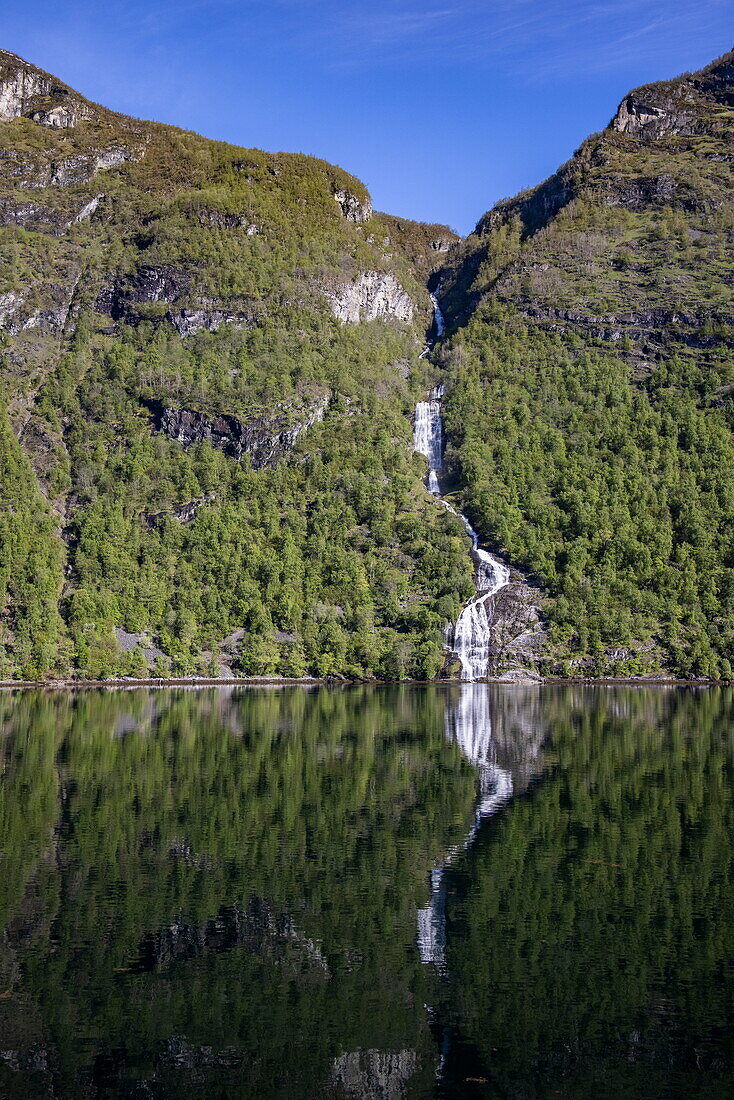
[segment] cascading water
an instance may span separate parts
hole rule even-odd
[[[443,394],[443,387],[436,387],[431,393],[429,400],[418,402],[415,409],[414,449],[427,457],[429,466],[428,489],[435,497],[440,495],[438,472],[442,469],[443,437],[441,410],[441,398]]]
[[[445,331],[445,324],[443,314],[436,296],[431,293],[430,298],[433,307],[436,332],[436,338],[441,337]]]
[[[503,562],[478,546],[478,536],[465,516],[461,515],[446,501],[441,500],[445,508],[461,520],[472,543],[472,559],[475,565],[475,577],[476,595],[468,601],[447,636],[447,645],[460,661],[463,679],[472,681],[486,677],[489,663],[489,645],[495,594],[509,582],[509,569]],[[441,408],[444,388],[441,384],[432,390],[427,401],[418,402],[415,409],[414,449],[427,458],[429,469],[427,485],[430,492],[440,498],[439,475],[443,467],[443,432]],[[431,294],[434,310],[436,336],[441,336],[445,330],[444,319],[437,299]]]

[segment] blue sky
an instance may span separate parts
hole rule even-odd
[[[50,71],[92,99],[129,114],[164,121],[245,146],[306,152],[341,165],[367,183],[377,208],[420,220],[446,222],[465,233],[495,201],[542,180],[590,133],[605,126],[624,93],[636,85],[698,68],[734,45],[731,0],[490,0],[271,0],[259,4],[244,0],[35,0],[31,5],[5,7],[0,44]]]

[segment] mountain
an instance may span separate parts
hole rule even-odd
[[[435,675],[443,662],[443,627],[472,589],[462,529],[432,506],[421,486],[422,464],[412,453],[410,414],[423,385],[420,353],[433,317],[425,279],[455,236],[446,227],[420,225],[374,213],[365,186],[344,171],[313,158],[238,148],[159,124],[129,119],[100,107],[12,53],[0,55],[0,217],[3,243],[0,274],[0,678],[67,675],[274,673],[395,677]]]
[[[447,375],[448,461],[468,514],[485,539],[530,573],[548,596],[544,609],[551,627],[550,668],[557,673],[630,674],[667,672],[688,676],[730,676],[734,639],[734,466],[732,245],[734,234],[733,182],[734,56],[731,52],[699,72],[637,89],[625,97],[607,129],[584,142],[572,159],[541,185],[488,211],[468,239],[455,246],[435,282],[453,335],[440,356]]]
[[[246,149],[108,111],[14,54],[0,54],[0,679],[109,676],[272,675],[394,679],[452,674],[443,632],[475,590],[463,527],[424,490],[425,462],[412,451],[411,411],[430,386],[445,383],[445,488],[490,548],[512,565],[512,582],[493,602],[494,669],[506,655],[543,674],[730,676],[734,639],[732,261],[733,54],[699,72],[631,92],[604,133],[592,136],[545,184],[493,208],[463,242],[445,226],[426,226],[375,212],[365,186],[340,168],[306,156]],[[543,653],[523,650],[527,600],[541,606],[548,632]],[[448,329],[426,357],[426,342],[436,335],[428,288],[439,297]]]

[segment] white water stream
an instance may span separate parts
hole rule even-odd
[[[489,644],[494,606],[494,595],[508,583],[510,572],[506,564],[478,546],[478,536],[465,516],[461,515],[446,501],[442,500],[444,507],[461,520],[472,543],[472,558],[475,564],[475,581],[476,593],[463,608],[455,624],[448,630],[447,645],[460,661],[463,679],[473,681],[487,677],[489,657]],[[427,458],[429,469],[427,485],[430,492],[438,498],[441,494],[439,475],[443,467],[443,448],[442,403],[444,388],[441,384],[432,390],[427,401],[418,402],[415,409],[414,450]],[[444,331],[444,319],[437,299],[431,294],[434,310],[436,335],[441,336]]]

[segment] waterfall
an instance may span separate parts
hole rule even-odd
[[[478,770],[478,786],[472,825],[461,843],[449,849],[439,864],[432,870],[430,878],[431,894],[429,904],[418,911],[417,945],[422,963],[433,963],[441,973],[445,973],[446,871],[456,857],[471,846],[484,819],[496,813],[513,797],[513,781],[510,772],[498,765],[492,737],[492,721],[488,688],[483,685],[463,685],[457,703],[447,702],[445,729],[447,740],[457,744],[463,755]]]
[[[462,679],[472,681],[486,677],[489,663],[489,649],[495,594],[509,583],[510,569],[500,560],[478,546],[478,536],[466,517],[457,512],[447,501],[441,500],[444,507],[460,519],[472,543],[471,555],[475,566],[475,579],[476,595],[470,599],[460,613],[456,622],[447,633],[447,646],[460,660]],[[439,385],[432,390],[428,400],[417,403],[415,410],[414,433],[414,450],[427,458],[429,468],[427,486],[432,496],[441,497],[439,475],[443,468],[443,431],[441,407],[445,386]],[[434,309],[435,329],[438,338],[446,331],[443,316],[436,296],[430,295]]]
[[[494,595],[509,582],[509,569],[503,562],[475,546],[473,550],[476,565],[475,582],[478,594],[471,598],[461,611],[453,629],[451,648],[460,660],[463,679],[476,680],[486,676],[489,662],[489,646],[494,608]]]
[[[443,314],[438,301],[435,295],[431,293],[430,296],[434,312],[434,317],[436,332],[436,337],[439,338],[445,333],[445,324]]]
[[[436,396],[438,391],[434,388],[429,400],[418,402],[415,409],[414,450],[422,454],[427,458],[429,467],[428,484],[429,491],[435,496],[440,495],[438,472],[442,469],[443,435],[440,397]]]

